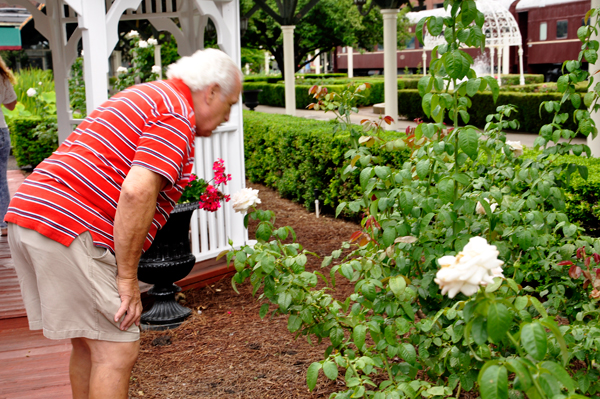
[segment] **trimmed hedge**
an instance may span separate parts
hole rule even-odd
[[[537,93],[558,92],[557,84],[552,82],[536,84],[527,84],[523,86],[504,86],[500,87],[500,91],[518,92],[529,93]],[[576,92],[581,93],[587,93],[587,82],[581,82],[575,86]]]
[[[258,96],[259,104],[280,107],[285,107],[285,86],[283,83],[279,84],[272,84],[261,82],[245,82],[243,86],[243,90],[254,90],[259,89],[263,91]],[[361,93],[364,97],[357,101],[357,106],[366,106],[383,102],[384,100],[384,82],[374,81],[376,82],[369,82],[372,86]],[[295,86],[296,98],[296,109],[304,109],[310,104],[314,102],[314,98],[308,92],[312,85],[297,85]],[[338,85],[326,85],[329,92],[341,92],[345,89],[347,85],[342,84]]]
[[[35,167],[52,153],[57,147],[55,143],[49,140],[43,140],[33,135],[33,131],[42,120],[40,117],[29,117],[25,118],[14,118],[8,122],[11,138],[12,151],[18,166],[23,167],[29,165]],[[56,118],[48,118],[43,121],[52,122],[56,123]]]
[[[282,115],[244,111],[244,134],[246,177],[253,182],[258,182],[277,189],[281,196],[300,203],[309,209],[314,209],[315,189],[326,211],[332,212],[340,202],[353,200],[360,196],[359,171],[342,181],[340,176],[345,164],[344,154],[349,149],[348,136],[340,134],[333,135],[334,122],[327,122]],[[400,165],[408,158],[408,152],[400,151],[389,152],[381,150],[374,153],[382,157],[384,163]],[[397,133],[389,133],[390,136],[397,137]],[[344,216],[355,216],[349,212]]]
[[[347,74],[341,73],[328,73],[326,74],[296,74],[296,79],[304,79],[302,78],[311,79],[316,79],[339,78],[347,78]],[[244,82],[261,82],[276,83],[282,81],[282,75],[273,75],[269,76],[248,76],[244,77]]]
[[[542,109],[542,118],[540,118],[540,104],[544,101],[561,101],[562,95],[558,93],[532,93],[500,92],[495,104],[491,92],[476,93],[472,98],[472,105],[469,111],[471,118],[469,123],[483,129],[485,125],[487,115],[496,113],[496,107],[501,105],[512,104],[516,106],[519,112],[513,117],[520,122],[519,131],[537,133],[544,124],[551,123],[553,116]],[[427,119],[422,108],[422,99],[417,90],[406,89],[398,91],[399,101],[399,114],[404,116],[411,120],[418,118]],[[563,112],[573,113],[574,109],[570,101],[563,105]],[[576,127],[571,117],[563,126],[574,131]],[[582,100],[581,109],[585,107]]]

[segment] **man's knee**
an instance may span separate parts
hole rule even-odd
[[[113,368],[118,369],[131,369],[137,360],[140,342],[139,341],[129,342],[112,342],[106,341],[86,340],[91,351],[91,360],[93,364],[102,364],[109,365]]]

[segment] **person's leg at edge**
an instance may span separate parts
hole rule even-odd
[[[137,359],[139,348],[139,341],[129,342],[114,342],[94,340],[83,338],[71,339],[73,346],[70,363],[70,375],[73,395],[73,399],[127,399],[131,372]]]
[[[10,197],[7,179],[7,174],[8,160],[10,149],[10,137],[8,128],[0,128],[0,229],[1,235],[7,235],[7,224],[4,220],[4,217],[7,211],[8,205],[10,201]]]

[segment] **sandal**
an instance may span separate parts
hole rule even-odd
[[[1,228],[0,231],[0,236],[8,236],[8,228]]]

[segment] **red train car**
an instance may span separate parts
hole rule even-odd
[[[515,18],[519,26],[522,38],[522,47],[524,51],[524,73],[544,74],[547,81],[556,80],[560,74],[560,68],[564,60],[577,59],[580,49],[580,42],[577,36],[577,30],[584,22],[584,16],[591,7],[591,0],[517,0],[511,3],[509,10]],[[355,75],[360,76],[383,73],[383,50],[361,53],[354,51],[353,59]],[[422,67],[422,58],[423,50],[421,44],[416,39],[408,43],[408,48],[397,52],[398,73],[402,74],[407,70],[414,74]],[[336,71],[347,72],[347,54],[344,48],[338,48],[335,57],[335,65]],[[519,73],[518,48],[513,45],[510,49],[510,69],[512,73]],[[475,58],[480,55],[480,50],[469,48],[468,52]],[[427,65],[430,61],[430,52],[427,51]]]

